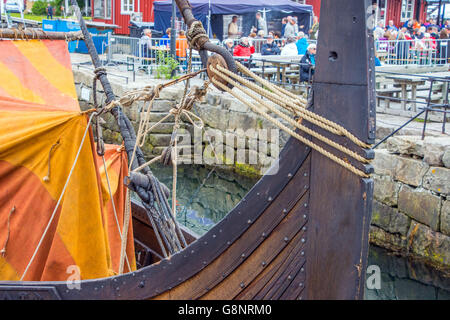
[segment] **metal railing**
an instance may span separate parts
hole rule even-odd
[[[137,38],[122,36],[112,35],[109,40],[107,59],[107,63],[123,63],[129,66],[129,71],[144,69],[150,73],[154,73],[159,67],[167,64],[167,58],[170,57],[170,38]],[[178,38],[177,41],[176,57],[179,63],[179,68],[183,69],[187,69],[187,62],[189,58],[189,52],[187,40]],[[193,69],[200,68],[201,62],[200,57],[197,51],[193,49],[192,60]],[[221,43],[217,40],[210,41],[217,44]]]
[[[376,54],[380,61],[386,65],[442,65],[450,63],[450,39],[440,39],[438,40],[432,39],[395,40],[381,40],[379,39],[375,41],[375,46]]]

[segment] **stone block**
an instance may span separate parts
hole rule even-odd
[[[180,88],[176,88],[174,87],[172,88],[163,88],[165,89],[161,90],[160,95],[159,94],[160,99],[167,100],[178,101],[183,98],[184,89]]]
[[[376,226],[372,225],[370,226],[369,241],[378,246],[397,252],[406,252],[407,241],[406,237],[399,234],[392,234]]]
[[[413,189],[407,186],[403,186],[399,193],[398,204],[398,209],[413,219],[422,223],[430,227],[435,231],[437,231],[439,227],[439,218],[441,201],[440,197],[434,195],[430,192],[421,188],[419,189]]]
[[[159,112],[168,112],[176,105],[174,101],[166,100],[155,100],[153,103],[152,111]]]
[[[397,159],[395,173],[395,179],[406,184],[414,186],[420,186],[422,183],[423,177],[428,170],[429,166],[422,161],[404,157],[399,156]]]
[[[398,200],[398,195],[401,185],[401,183],[396,182],[392,180],[389,176],[380,176],[374,175],[374,198],[384,204],[391,206],[397,206]]]
[[[440,231],[445,234],[449,236],[450,236],[450,199],[448,200],[443,202],[441,210],[441,219]]]
[[[380,175],[384,175],[388,176],[395,177],[395,171],[397,166],[398,158],[398,157],[393,154],[389,153],[386,149],[377,149],[375,152],[375,157],[372,163],[373,166],[376,174]]]
[[[438,193],[446,195],[450,195],[450,169],[441,167],[431,167],[428,171],[424,177],[423,182],[424,188],[431,190]]]
[[[397,233],[405,236],[408,231],[411,219],[407,216],[394,208],[390,207],[379,202],[375,200],[373,203],[372,219],[371,224],[379,227],[391,233]]]
[[[230,112],[221,109],[217,107],[214,107],[206,105],[204,106],[200,106],[196,109],[199,117],[204,121],[205,125],[218,130],[225,131],[228,129],[229,120],[230,116]]]
[[[228,123],[228,127],[230,130],[243,129],[244,131],[250,129],[256,129],[257,127],[257,122],[256,117],[247,113],[235,112],[229,112],[228,115],[229,119]]]
[[[443,154],[442,161],[444,166],[448,168],[450,168],[450,147],[446,148],[446,149]]]
[[[387,150],[391,153],[399,154],[404,155],[414,155],[418,156],[422,158],[424,156],[423,149],[423,142],[419,136],[393,136],[386,141]]]
[[[420,223],[412,222],[408,234],[408,238],[409,250],[414,254],[422,257],[431,263],[438,266],[450,266],[450,237],[435,231],[425,225]]]

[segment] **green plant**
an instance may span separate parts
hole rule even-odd
[[[31,10],[34,15],[38,15],[45,16],[47,15],[46,10],[48,3],[48,2],[40,0],[38,0],[34,2]],[[61,6],[64,5],[65,1],[63,0],[55,0],[50,2],[50,3],[53,8],[53,15],[56,16],[61,16]],[[79,6],[81,11],[83,12],[84,4],[84,0],[77,0],[78,6]],[[71,5],[69,0],[69,6]]]
[[[31,10],[34,15],[46,15],[46,12],[47,2],[46,2],[39,0],[34,2]]]
[[[175,78],[175,71],[177,68],[179,64],[179,62],[175,59],[169,54],[168,54],[163,51],[158,51],[158,55],[157,62],[158,60],[160,64],[156,69],[156,78],[159,79],[171,79]]]

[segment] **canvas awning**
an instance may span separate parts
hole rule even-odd
[[[244,25],[244,29],[250,29],[254,19],[255,11],[264,9],[270,10],[267,17],[268,21],[275,12],[281,15],[294,15],[298,17],[300,24],[304,24],[309,29],[310,18],[314,8],[310,5],[299,4],[289,0],[279,0],[275,1],[267,0],[190,0],[194,17],[202,23],[207,30],[209,12],[211,12],[211,31],[210,38],[214,32],[221,39],[223,31],[223,21],[220,16],[227,15],[243,15],[245,22],[250,23]],[[171,19],[171,1],[154,1],[155,23],[155,30],[164,31],[170,27]],[[177,15],[180,15],[177,8]]]

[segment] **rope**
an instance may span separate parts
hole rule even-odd
[[[209,38],[201,22],[199,21],[194,21],[191,25],[186,34],[186,37],[189,42],[190,47],[195,49],[199,51],[202,49],[202,45],[201,41],[198,41],[199,39],[204,38],[205,42],[209,41]]]
[[[120,226],[116,209],[114,200],[110,183],[109,176],[107,171],[107,167],[106,163],[105,158],[106,157],[102,156],[103,164],[105,170],[105,174],[107,182],[109,195],[112,202],[112,204],[114,215],[115,220],[119,235],[121,238],[122,240],[122,233],[120,229]],[[125,257],[127,264],[129,270],[131,271],[131,269],[128,257],[125,252]],[[117,151],[120,152],[122,151]]]
[[[69,182],[74,170],[75,166],[77,163],[80,154],[91,123],[93,118],[98,113],[93,112],[90,117],[88,122],[78,150],[70,171],[63,188],[61,192],[60,196],[54,209],[47,225],[30,260],[25,269],[25,270],[20,279],[21,282],[26,275],[31,265],[34,260],[39,249],[55,217],[58,208],[64,195]]]
[[[126,256],[126,252],[127,241],[128,235],[129,223],[131,216],[130,192],[130,191],[127,187],[125,205],[124,220],[121,241],[121,248],[119,264],[119,274],[123,274],[124,264],[124,257]],[[129,266],[129,270],[131,271],[131,269]]]
[[[278,120],[270,116],[256,107],[251,103],[244,98],[233,91],[229,88],[218,81],[212,78],[213,83],[224,91],[226,91],[248,106],[254,111],[258,113],[278,127],[289,134],[305,144],[306,145],[314,149],[323,155],[329,158],[335,162],[346,168],[350,171],[357,175],[366,178],[370,177],[367,174],[341,159],[327,151],[323,148],[307,139],[298,134],[283,124]],[[245,89],[238,88],[245,93]],[[220,73],[215,73],[220,76]],[[212,70],[216,70],[213,67]],[[229,82],[234,85],[233,82]]]
[[[270,91],[266,90],[218,65],[217,68],[221,71],[237,80],[243,84],[250,87],[275,103],[283,105],[284,104],[293,108],[300,113],[304,119],[330,132],[344,136],[351,140],[355,144],[363,148],[369,148],[371,146],[361,141],[342,126],[331,121],[304,108],[306,105],[306,100],[299,100],[297,96],[295,100],[285,96],[281,95],[278,96]],[[269,88],[273,91],[281,91],[284,93],[288,93],[291,97],[293,94],[283,88],[275,86],[266,80],[258,76],[242,65],[238,63],[238,69]],[[322,124],[315,122],[316,121],[322,122]]]
[[[15,212],[16,208],[17,207],[13,206],[10,211],[8,216],[7,223],[7,236],[3,247],[1,251],[0,249],[0,253],[4,258],[6,255],[6,249],[10,236],[10,219],[13,213]]]
[[[308,128],[299,123],[265,102],[256,95],[250,91],[241,86],[230,78],[225,75],[218,72],[215,68],[211,66],[211,70],[215,73],[246,94],[258,102],[262,105],[282,118],[292,125],[306,133],[313,136],[340,151],[348,155],[361,162],[365,163],[369,163],[368,160],[347,148],[339,144]],[[257,112],[261,114],[264,112],[258,110]],[[252,109],[256,109],[253,106]]]
[[[48,157],[48,169],[47,174],[43,179],[44,182],[48,182],[50,181],[51,163],[51,159],[52,151],[60,145],[60,141],[58,140],[56,143],[51,146]]]

